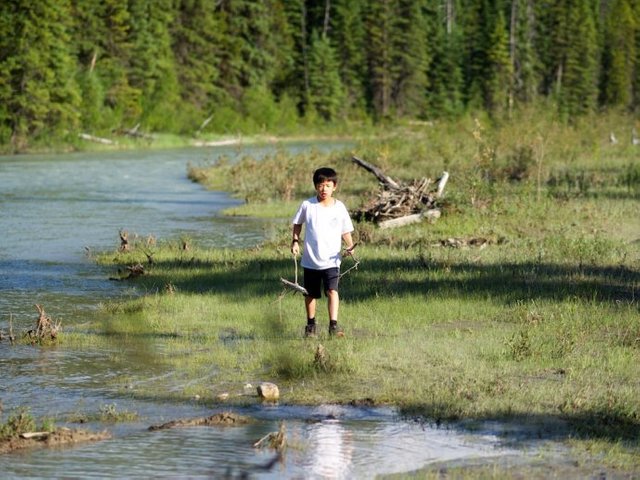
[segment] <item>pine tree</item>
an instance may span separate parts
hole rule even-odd
[[[218,2],[218,6],[223,32],[220,49],[219,78],[220,86],[233,100],[240,100],[245,88],[263,83],[269,86],[276,76],[278,66],[277,57],[279,34],[271,29],[274,24],[273,13],[279,11],[277,2],[266,0],[223,0]]]
[[[563,60],[561,67],[562,77],[559,81],[558,103],[561,114],[571,117],[591,112],[596,107],[597,92],[597,47],[594,15],[587,0],[568,0],[566,4],[566,37]]]
[[[392,115],[393,63],[393,46],[391,40],[393,33],[394,19],[395,15],[394,0],[380,0],[370,4],[367,16],[367,36],[369,40],[367,45],[368,65],[367,85],[374,114],[378,118],[384,118]]]
[[[283,6],[285,16],[292,47],[290,57],[291,61],[287,75],[280,77],[279,92],[288,95],[295,103],[300,113],[303,113],[309,101],[309,52],[310,32],[308,22],[306,0],[287,0]]]
[[[558,89],[562,82],[564,63],[564,52],[567,47],[567,18],[565,5],[566,0],[559,1],[555,0],[536,0],[532,5],[534,18],[536,19],[534,44],[537,57],[539,61],[538,70],[540,80],[539,90],[542,95],[549,97],[557,95]]]
[[[289,1],[279,0],[270,0],[268,7],[270,18],[269,23],[271,31],[269,35],[269,47],[272,52],[268,81],[264,82],[264,86],[272,92],[274,97],[278,101],[289,94],[292,91],[288,81],[295,75],[295,51],[294,28],[290,24],[286,5]]]
[[[432,53],[427,40],[428,24],[425,16],[426,2],[422,0],[398,0],[392,34],[392,66],[393,84],[392,99],[395,112],[399,116],[407,116],[412,117],[423,116],[427,110],[427,95],[428,81],[427,72]]]
[[[512,63],[509,55],[507,31],[505,21],[502,12],[498,12],[496,21],[489,37],[489,48],[487,52],[487,77],[485,87],[485,105],[488,111],[495,115],[501,115],[509,106],[513,88],[513,72]]]
[[[427,17],[432,21],[429,29],[430,47],[434,53],[428,69],[429,85],[428,92],[429,112],[432,116],[441,117],[449,117],[460,113],[463,109],[462,92],[463,83],[461,66],[462,62],[461,32],[455,19],[458,5],[452,0],[445,0],[437,6],[437,10]]]
[[[314,31],[312,37],[309,64],[309,72],[310,104],[319,115],[325,120],[332,120],[337,118],[342,113],[340,110],[343,103],[344,96],[342,84],[340,79],[338,63],[335,57],[335,53],[326,37],[323,38]]]
[[[105,50],[100,46],[106,44],[107,33],[104,21],[105,14],[104,3],[100,0],[72,0],[72,41],[75,46],[78,67],[77,76],[82,98],[80,109],[82,128],[91,131],[99,131],[104,127],[111,127],[111,119],[105,106],[105,85],[96,68],[98,57]]]
[[[366,70],[366,60],[364,47],[366,40],[365,32],[364,15],[366,0],[333,0],[334,12],[330,18],[330,27],[328,33],[328,37],[338,58],[341,79],[345,92],[346,110],[364,112],[366,108],[364,81]]]
[[[146,129],[173,130],[175,117],[172,113],[179,104],[178,83],[175,72],[175,62],[172,50],[169,28],[173,20],[172,0],[130,0],[130,42],[132,46],[132,54],[128,72],[129,84],[141,92],[140,104],[141,116],[136,122],[145,122]]]
[[[632,77],[632,95],[631,106],[634,111],[637,111],[640,107],[640,0],[630,0],[630,5],[636,25],[633,42],[635,51],[634,71]]]
[[[536,98],[540,81],[539,74],[540,63],[536,52],[534,43],[537,25],[534,6],[536,0],[512,0],[511,8],[510,35],[510,53],[513,71],[513,86],[514,102],[529,103]]]
[[[636,63],[637,54],[635,41],[629,41],[635,38],[637,27],[633,12],[628,0],[614,0],[607,13],[604,31],[604,43],[602,73],[602,85],[601,89],[604,105],[626,108],[632,107],[633,89],[634,76],[637,68]]]
[[[480,0],[476,1],[470,0],[462,11],[461,19],[465,44],[464,73],[465,89],[467,105],[474,109],[485,109],[488,103],[487,82],[491,75],[489,71],[490,62],[488,58],[491,42],[490,36],[495,30],[492,15],[492,5],[491,0]]]
[[[96,71],[104,86],[105,96],[105,106],[111,113],[111,127],[129,127],[139,118],[142,111],[140,105],[141,89],[134,87],[129,83],[128,68],[131,62],[132,48],[129,31],[131,27],[130,14],[126,4],[118,0],[104,0],[102,10],[105,38],[98,38],[96,65]],[[82,8],[82,4],[78,1],[78,8]]]
[[[2,2],[0,6],[0,73],[1,135],[10,137],[10,141],[17,150],[24,148],[30,139],[46,134],[63,134],[77,127],[79,118],[77,108],[80,102],[79,90],[74,77],[76,65],[70,48],[69,23],[70,6],[68,1],[48,2],[35,2],[14,0]]]
[[[192,131],[200,126],[211,113],[217,100],[223,96],[218,86],[222,27],[215,11],[216,0],[180,0],[177,4],[173,23],[171,28],[172,44],[180,89],[181,105],[178,111],[183,124],[178,130]]]

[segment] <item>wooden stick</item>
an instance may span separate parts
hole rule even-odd
[[[444,171],[438,182],[437,190],[436,195],[439,199],[442,195],[447,182],[449,177],[449,173],[446,171]]]
[[[368,171],[374,174],[379,181],[388,188],[394,190],[401,188],[398,183],[386,175],[377,167],[353,155],[352,160],[353,162],[364,168]]]

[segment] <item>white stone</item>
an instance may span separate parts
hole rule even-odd
[[[278,400],[279,396],[279,391],[278,386],[272,383],[266,382],[262,382],[257,388],[258,396],[265,400],[272,401]]]

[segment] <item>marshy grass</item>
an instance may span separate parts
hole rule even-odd
[[[148,383],[141,378],[123,379],[133,395],[199,398],[215,404],[220,393],[231,392],[227,402],[255,401],[240,393],[244,384],[271,381],[280,385],[281,402],[304,404],[331,402],[398,405],[405,413],[437,421],[499,419],[555,427],[555,438],[580,439],[577,448],[588,449],[587,443],[610,453],[609,462],[637,472],[640,428],[640,238],[638,152],[625,145],[609,145],[606,139],[615,122],[609,118],[600,129],[557,126],[543,120],[520,136],[513,126],[491,129],[469,119],[467,124],[408,127],[400,135],[365,141],[353,152],[286,154],[281,152],[260,162],[247,159],[235,164],[222,162],[192,176],[199,181],[215,178],[248,203],[233,212],[274,219],[274,236],[257,248],[205,250],[171,241],[153,246],[152,262],[141,247],[127,253],[104,252],[98,261],[111,269],[143,262],[146,274],[130,281],[147,295],[105,307],[107,321],[96,329],[124,336],[148,335],[155,341],[156,368],[168,373]],[[440,220],[387,231],[365,223],[356,226],[360,266],[341,281],[341,321],[347,337],[329,339],[324,299],[319,305],[319,338],[306,340],[302,335],[305,320],[302,296],[284,292],[278,278],[293,276],[288,222],[300,200],[312,194],[311,173],[319,165],[334,164],[343,178],[337,195],[354,210],[378,190],[375,180],[350,162],[354,152],[382,168],[392,177],[404,179],[435,175],[446,169],[451,174]],[[324,354],[318,361],[319,344]]]
[[[39,431],[45,431],[49,432],[55,430],[55,425],[51,419],[45,418],[38,425],[36,420],[32,415],[28,409],[24,407],[19,407],[10,413],[5,421],[0,424],[0,441],[5,441],[25,433]]]

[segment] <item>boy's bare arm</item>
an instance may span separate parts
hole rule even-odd
[[[291,250],[292,254],[297,255],[300,253],[300,235],[302,228],[302,224],[294,224],[293,227],[292,235]]]
[[[342,239],[345,244],[345,249],[346,247],[345,253],[346,255],[350,255],[354,245],[351,233],[349,232],[346,233],[342,235]]]

